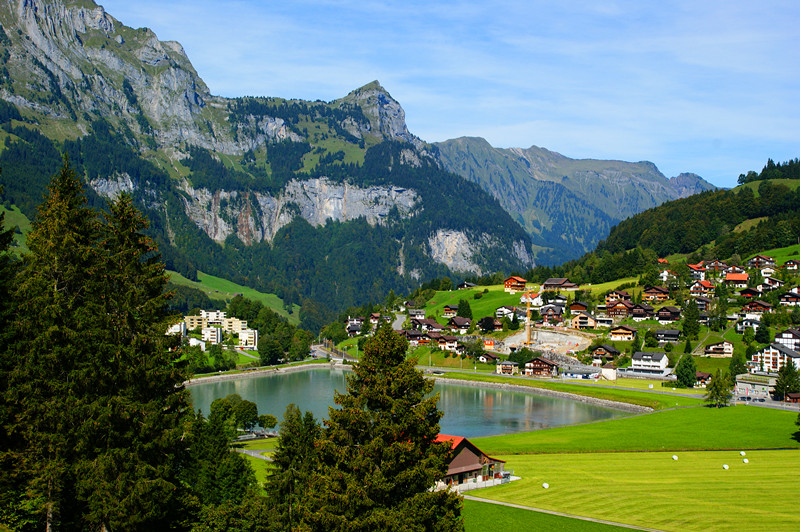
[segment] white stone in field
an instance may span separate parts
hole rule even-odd
[[[723,467],[723,469],[728,470],[729,468],[730,467],[726,464],[724,464]]]
[[[542,486],[544,489],[548,489],[549,488],[549,484],[547,483],[543,483]]]

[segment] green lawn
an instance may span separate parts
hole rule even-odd
[[[794,259],[800,259],[800,244],[796,244],[791,246],[766,250],[759,253],[773,258],[778,266],[783,265],[787,260]],[[744,260],[749,260],[754,254],[753,255]]]
[[[463,513],[465,529],[468,532],[528,530],[544,530],[558,532],[616,532],[630,529],[539,512],[472,500],[464,500],[464,508]],[[476,496],[481,497],[483,492],[477,490]]]
[[[797,411],[786,411],[749,406],[718,408],[707,407],[685,408],[586,424],[523,433],[472,439],[474,443],[488,454],[565,453],[590,453],[636,451],[654,451],[800,448],[800,442],[792,437],[796,430]]]
[[[800,451],[778,451],[747,451],[747,465],[738,451],[662,452],[558,455],[497,456],[507,461],[506,467],[523,479],[505,485],[473,492],[476,496],[528,506],[664,530],[747,530],[800,531],[800,514],[797,509],[796,473],[800,468]],[[492,527],[493,530],[515,530],[524,528]],[[549,489],[543,489],[542,483],[549,483]],[[679,460],[671,459],[675,453]]]
[[[442,317],[441,314],[445,305],[457,305],[462,298],[468,301],[474,319],[479,319],[486,316],[494,316],[495,312],[498,307],[506,305],[515,306],[521,306],[520,299],[522,292],[511,294],[505,292],[502,285],[494,285],[492,286],[482,286],[467,290],[439,291],[427,303],[425,308],[427,317],[435,317],[440,323],[445,324],[448,320]],[[479,299],[473,299],[478,292],[482,294]],[[483,293],[484,289],[488,289],[488,293]]]
[[[694,397],[666,395],[621,388],[566,383],[556,380],[546,380],[542,379],[505,377],[479,373],[470,373],[452,372],[445,375],[450,378],[483,382],[495,382],[525,386],[533,388],[540,388],[609,400],[629,403],[659,410],[679,406],[692,406],[702,404],[702,400]]]
[[[241,294],[246,298],[260,302],[282,316],[287,318],[293,324],[299,324],[299,305],[294,305],[294,310],[291,315],[284,309],[282,300],[276,295],[263,293],[251,288],[243,286],[221,278],[198,272],[198,282],[192,281],[175,272],[169,272],[171,283],[187,286],[201,290],[207,294],[211,299],[225,301],[232,299],[237,294]]]
[[[5,228],[16,227],[20,229],[21,234],[15,233],[13,237],[14,243],[12,249],[16,254],[20,255],[29,251],[26,244],[27,240],[27,235],[31,229],[31,222],[16,206],[12,206],[10,210],[0,205],[0,212],[5,213]]]
[[[721,370],[723,374],[729,371],[728,370],[730,365],[731,358],[716,358],[701,356],[693,356],[696,365],[697,371],[700,371],[715,374],[717,370]]]

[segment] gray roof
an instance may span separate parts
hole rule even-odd
[[[650,360],[659,361],[666,357],[666,354],[661,352],[636,352],[632,358],[636,360]]]
[[[779,343],[773,343],[769,346],[777,350],[788,357],[793,358],[800,358],[800,353],[797,352]]]

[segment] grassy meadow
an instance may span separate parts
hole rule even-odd
[[[630,529],[621,527],[528,510],[473,500],[465,499],[463,512],[465,531],[470,532],[513,530],[545,530],[557,532],[616,532]],[[475,492],[479,494],[483,492]]]

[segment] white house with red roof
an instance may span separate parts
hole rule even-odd
[[[488,456],[479,449],[465,437],[440,434],[434,440],[438,443],[450,443],[452,451],[447,473],[442,482],[437,485],[437,489],[452,488],[460,491],[477,487],[484,487],[485,483],[492,485],[492,480],[497,483],[508,482],[507,476],[503,474],[505,461]]]

